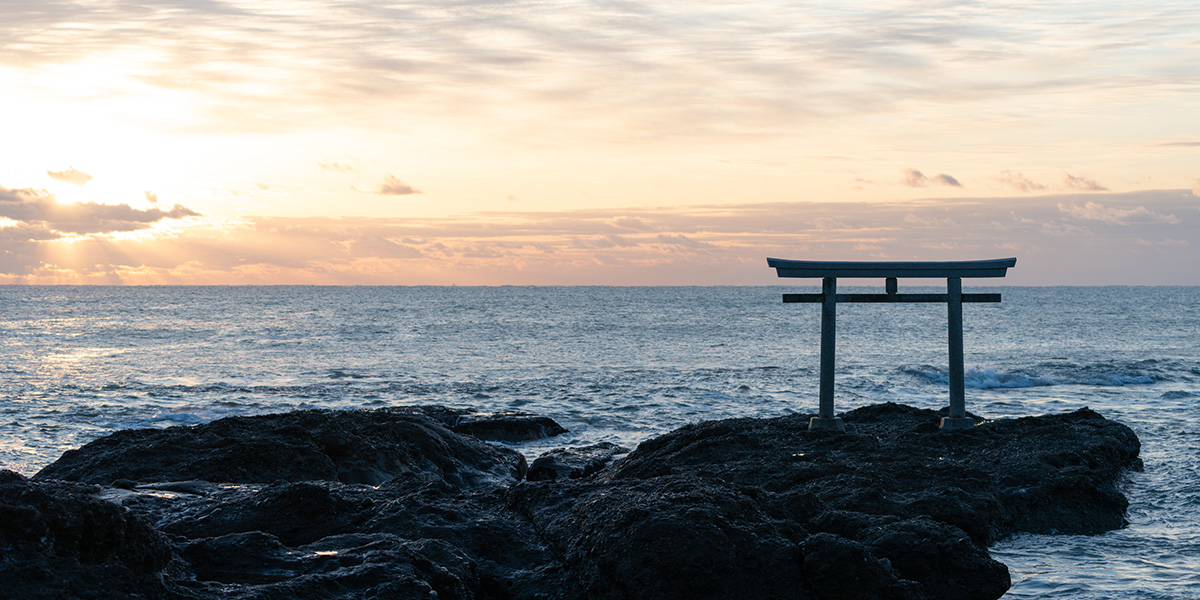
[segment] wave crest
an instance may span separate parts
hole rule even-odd
[[[1056,368],[1054,373],[1045,374],[1023,370],[1008,372],[992,368],[971,368],[964,373],[964,386],[975,389],[1012,388],[1023,388],[1062,385],[1120,386],[1136,384],[1155,384],[1156,378],[1144,372],[1100,365],[1073,368]],[[930,383],[945,385],[949,383],[948,373],[946,369],[927,365],[910,365],[901,367],[901,371]]]

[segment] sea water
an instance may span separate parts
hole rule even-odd
[[[798,287],[0,287],[0,466],[30,475],[66,451],[119,429],[198,424],[226,416],[316,408],[349,409],[436,403],[488,411],[521,410],[550,416],[572,431],[560,437],[514,446],[531,457],[552,447],[611,441],[628,446],[691,422],[734,417],[763,417],[816,412],[820,307],[812,304],[782,304],[780,294],[817,289]],[[1096,536],[1018,535],[994,545],[992,554],[1012,569],[1012,598],[1195,598],[1200,585],[1200,287],[1000,288],[1004,302],[963,306],[968,410],[990,419],[1068,411],[1086,406],[1132,427],[1142,440],[1145,472],[1130,474],[1123,485],[1131,503],[1128,528]],[[836,371],[838,411],[885,401],[938,409],[947,403],[946,308],[940,304],[839,304]]]

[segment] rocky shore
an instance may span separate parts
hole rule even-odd
[[[847,433],[809,432],[806,415],[698,423],[643,443],[633,452],[608,444],[557,450],[529,464],[521,454],[496,443],[556,435],[564,430],[546,417],[514,413],[491,415],[441,407],[394,408],[371,411],[312,411],[224,419],[196,427],[121,431],[65,454],[32,478],[0,471],[0,598],[222,598],[621,599],[771,598],[828,599],[994,599],[1009,589],[1009,571],[987,555],[987,545],[1016,531],[1097,534],[1123,525],[1127,503],[1119,488],[1123,471],[1140,469],[1139,441],[1130,429],[1086,409],[1067,414],[982,422],[969,431],[946,433],[937,430],[938,412],[885,403],[844,413]]]

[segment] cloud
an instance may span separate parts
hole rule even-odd
[[[940,174],[932,178],[935,183],[941,185],[955,187],[964,187],[953,177],[946,174]]]
[[[1155,144],[1156,147],[1200,147],[1200,142],[1194,141],[1182,141],[1178,142],[1171,142],[1165,143]]]
[[[1194,178],[1193,181],[1192,194],[1195,196],[1200,197],[1200,178]]]
[[[579,248],[592,248],[601,249],[637,247],[641,242],[629,239],[620,235],[609,234],[598,236],[577,238],[574,245]]]
[[[1135,223],[1158,223],[1177,224],[1181,222],[1174,214],[1161,214],[1147,209],[1143,206],[1121,209],[1123,208],[1108,207],[1092,202],[1088,202],[1082,206],[1073,203],[1069,204],[1058,203],[1058,207],[1060,211],[1071,216],[1084,220],[1098,221],[1114,225],[1129,225]]]
[[[78,170],[71,166],[67,170],[61,171],[46,171],[48,176],[55,180],[73,184],[79,186],[85,186],[93,177],[86,173]]]
[[[715,246],[713,244],[694,239],[690,237],[680,234],[659,234],[656,239],[662,243],[667,245],[680,246],[691,249],[710,248]]]
[[[1014,173],[1010,171],[1003,171],[997,179],[999,182],[1020,192],[1028,193],[1047,190],[1046,186],[1032,181],[1020,173]]]
[[[946,174],[940,174],[932,178],[935,184],[953,187],[964,187],[956,178]]]
[[[44,191],[25,189],[11,189],[0,187],[0,217],[5,217],[29,227],[44,229],[62,234],[85,234],[127,232],[148,228],[152,224],[167,218],[176,219],[200,215],[196,212],[177,204],[167,211],[156,208],[145,210],[134,209],[127,204],[109,205],[91,202],[68,204],[59,203],[53,195]]]
[[[49,196],[43,192],[4,189],[0,195],[0,249],[0,281],[37,283],[107,282],[114,276],[127,283],[499,284],[558,285],[678,285],[799,283],[778,280],[765,265],[765,256],[822,260],[956,260],[997,257],[1001,249],[1020,248],[1018,267],[1003,281],[978,283],[1091,285],[1108,284],[1200,284],[1200,212],[1190,191],[1175,189],[1116,194],[1077,193],[1044,196],[886,202],[804,202],[538,211],[497,210],[424,218],[316,217],[257,217],[234,220],[190,219],[163,237],[70,235],[50,230],[44,208],[32,200]],[[12,219],[13,204],[38,213],[46,221]],[[646,228],[617,228],[614,220]]]
[[[1187,240],[1181,240],[1170,238],[1163,238],[1163,239],[1151,241],[1149,240],[1139,239],[1138,243],[1142,245],[1153,246],[1182,247],[1191,245]]]
[[[376,193],[383,195],[405,195],[420,194],[421,192],[398,179],[390,173],[386,176],[384,181],[377,190]]]
[[[353,240],[350,252],[353,255],[361,257],[388,258],[399,258],[408,259],[421,258],[423,254],[420,249],[408,244],[397,243],[389,239],[373,236],[369,236]]]
[[[903,170],[904,176],[901,181],[901,184],[911,187],[926,187],[929,183],[929,179],[924,174],[917,170],[912,168]]]
[[[904,176],[900,183],[909,187],[926,187],[932,184],[953,187],[963,187],[959,181],[950,175],[944,174],[939,174],[933,177],[928,177],[918,170],[909,168],[903,170]]]
[[[955,222],[951,219],[946,217],[941,217],[932,215],[923,217],[919,217],[912,213],[907,213],[903,219],[904,223],[912,225],[935,226],[953,226]]]
[[[572,3],[565,13],[561,3],[533,3],[511,0],[435,3],[344,0],[337,11],[307,11],[304,3],[164,2],[81,3],[24,1],[5,6],[6,62],[37,72],[48,65],[70,63],[121,48],[136,48],[155,58],[112,69],[111,80],[129,79],[165,90],[189,90],[212,108],[191,126],[304,130],[324,121],[379,129],[380,119],[412,124],[431,114],[491,124],[501,116],[516,129],[550,123],[542,132],[685,136],[699,130],[790,135],[806,123],[839,116],[893,111],[906,104],[937,99],[942,105],[1034,97],[1050,92],[1081,98],[1176,83],[1181,75],[1194,73],[1194,50],[1156,53],[1153,69],[1124,70],[1158,41],[1194,38],[1195,20],[1123,4],[1092,6],[1094,19],[1075,20],[1068,7],[1033,10],[1019,3],[945,10],[938,4],[903,11],[893,3],[852,6],[829,5],[818,20],[812,12],[786,3],[698,6],[694,3]],[[1095,42],[1116,29],[1118,23],[1121,45]],[[652,128],[604,128],[619,121]],[[515,106],[537,107],[518,116]]]
[[[641,218],[632,216],[620,216],[610,221],[612,226],[623,230],[637,231],[642,232],[649,231],[653,231],[654,227]]]
[[[848,230],[854,230],[854,226],[830,216],[817,216],[804,225],[808,228],[821,231]]]
[[[158,204],[159,198],[157,194],[153,192],[149,191],[145,191],[144,194],[147,201],[153,204]]]
[[[357,167],[349,164],[332,161],[318,161],[318,165],[322,170],[343,173],[352,173],[358,171]]]
[[[1108,191],[1108,188],[1102,185],[1095,180],[1084,176],[1076,176],[1065,172],[1062,184],[1064,189],[1090,192],[1101,191]]]
[[[1041,223],[1039,227],[1040,232],[1046,236],[1058,238],[1064,238],[1074,236],[1092,236],[1094,232],[1085,226],[1063,222],[1049,222],[1045,223]]]

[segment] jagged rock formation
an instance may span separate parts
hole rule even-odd
[[[799,598],[994,599],[1009,588],[1008,569],[988,556],[986,545],[1016,531],[1095,533],[1122,526],[1127,503],[1118,487],[1123,470],[1140,468],[1138,438],[1127,428],[1086,409],[1063,415],[983,422],[970,431],[942,433],[936,412],[886,403],[845,413],[846,433],[809,432],[806,416],[702,422],[651,440],[606,467],[623,449],[602,445],[550,452],[525,481],[525,459],[513,451],[450,430],[462,416],[444,408],[365,411],[315,411],[226,419],[198,427],[120,432],[65,455],[30,481],[14,473],[0,473],[0,597],[293,598],[592,599]],[[539,419],[524,419],[543,434],[556,430]],[[512,436],[517,424],[494,428]]]

